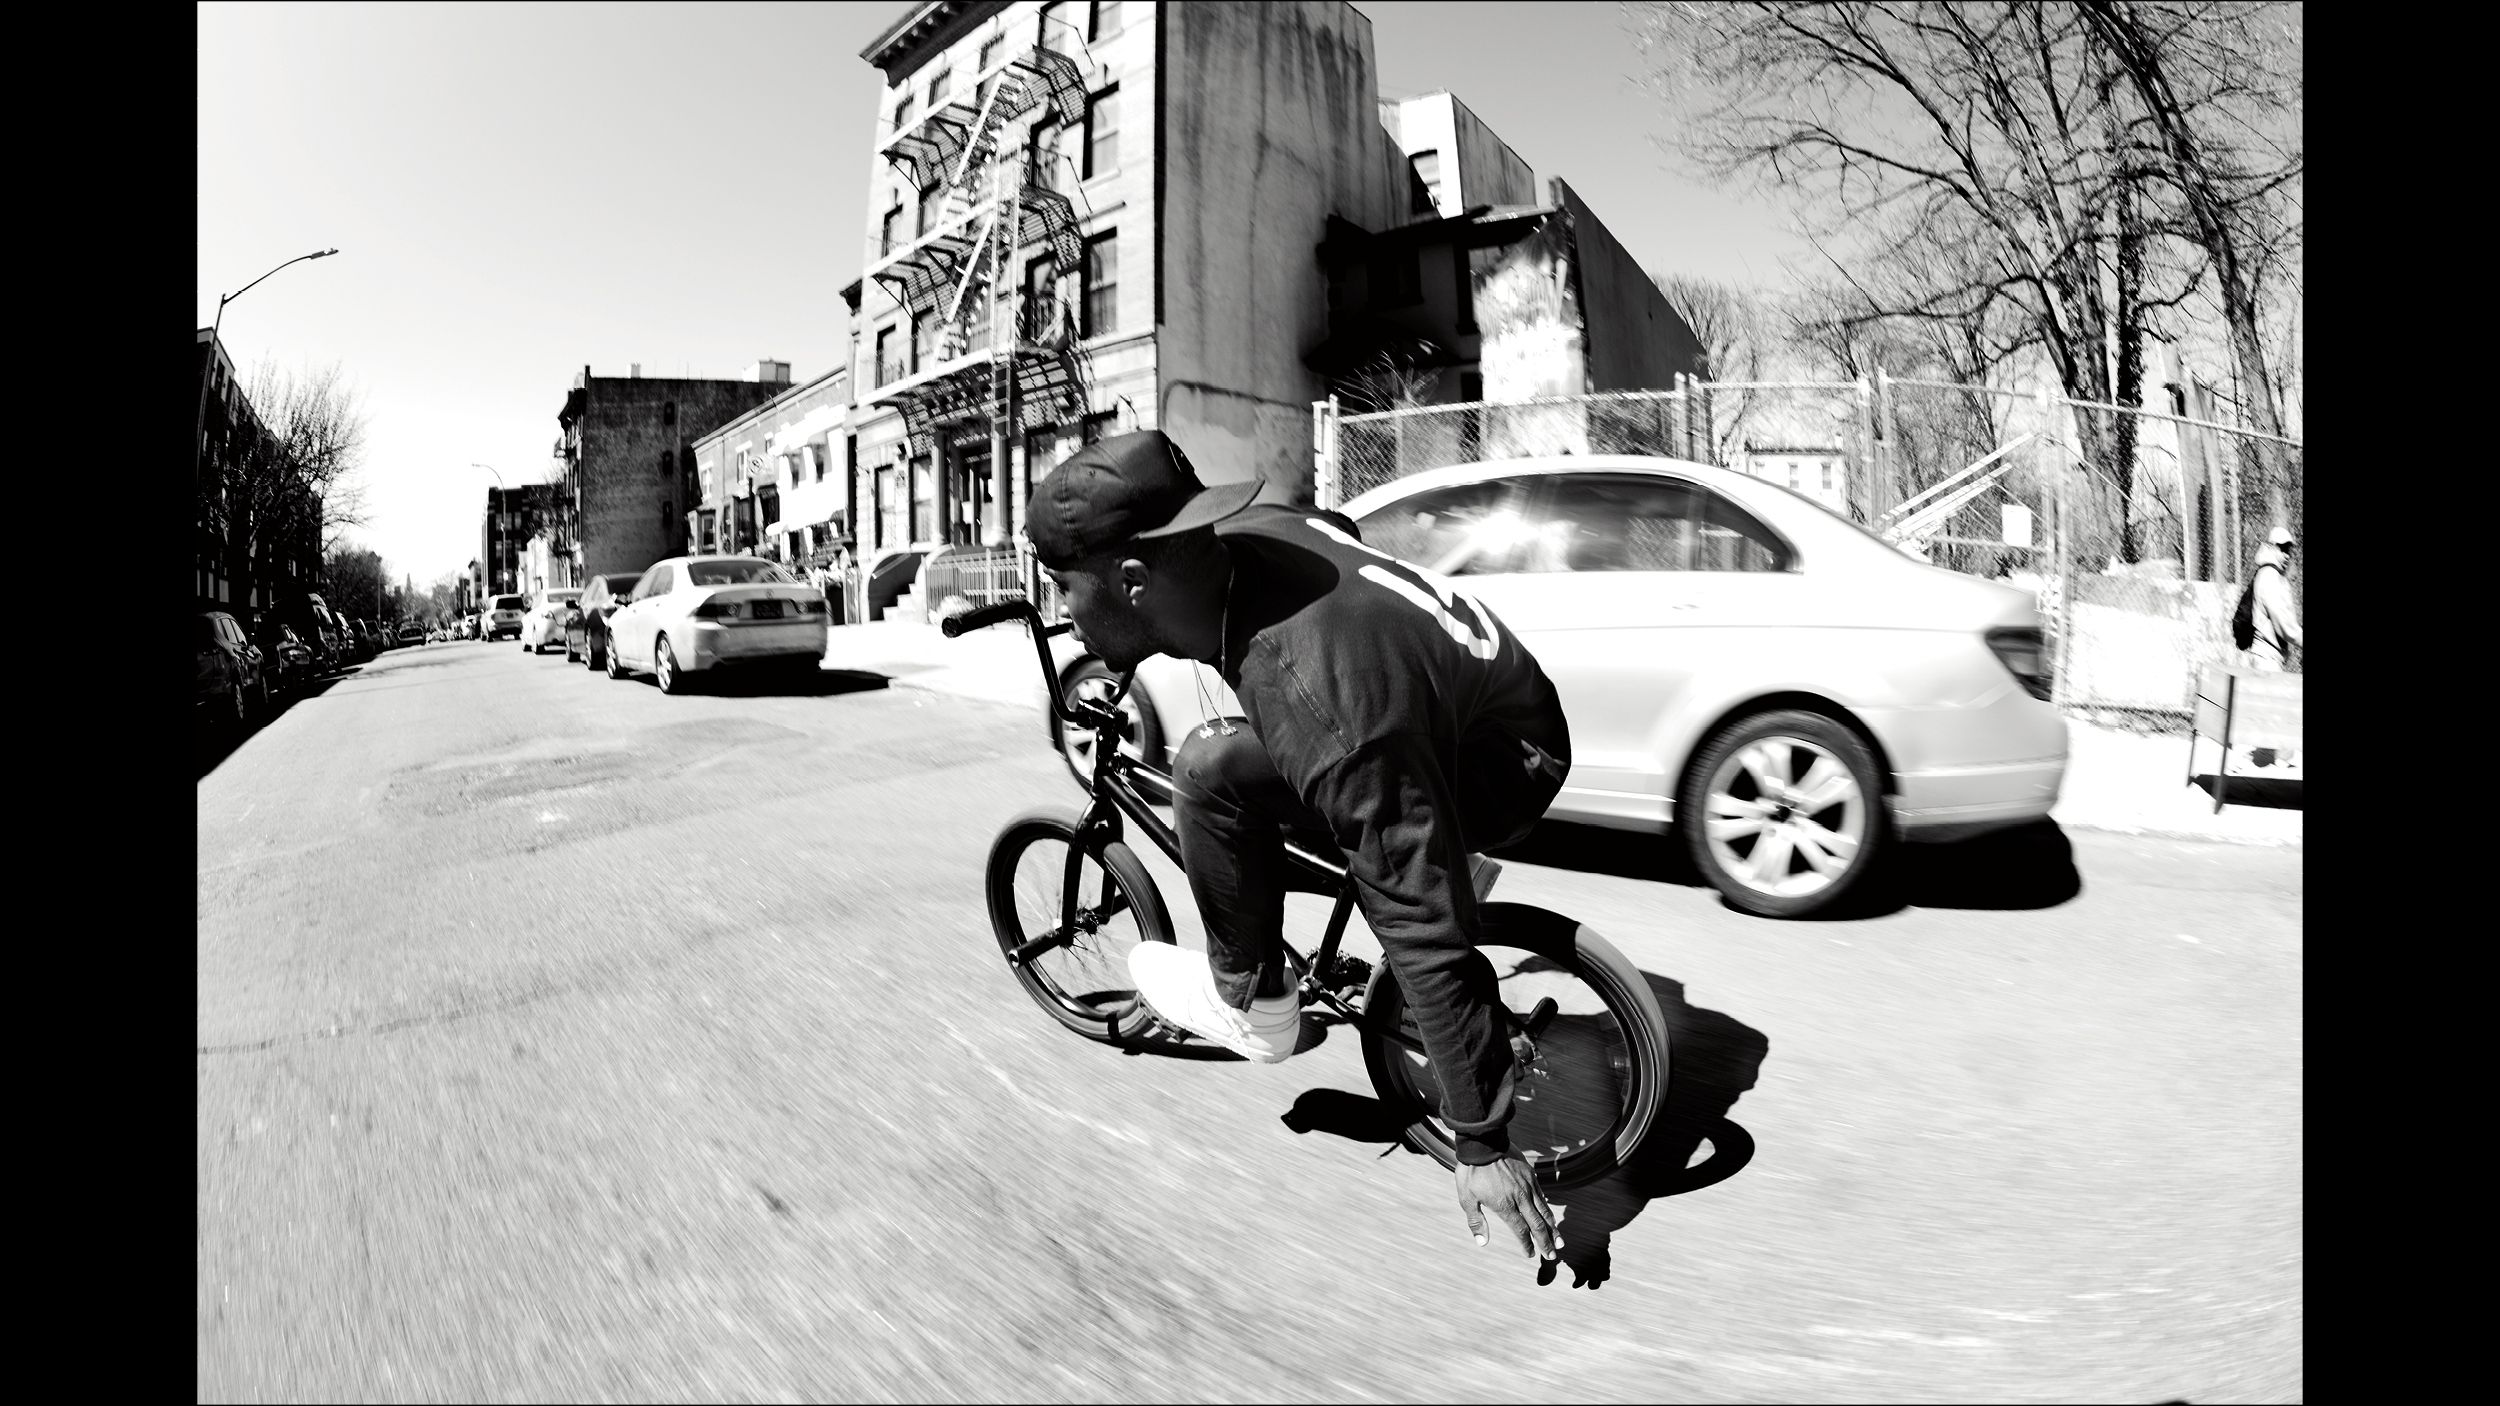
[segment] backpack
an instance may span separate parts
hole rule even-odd
[[[2231,619],[2231,636],[2234,647],[2244,651],[2252,648],[2255,639],[2254,598],[2254,573],[2245,585],[2238,597]]]

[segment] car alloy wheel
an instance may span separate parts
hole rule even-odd
[[[684,677],[676,665],[667,637],[663,634],[655,638],[653,657],[653,667],[660,690],[665,694],[682,694],[685,690]]]
[[[1835,905],[1863,879],[1888,837],[1879,776],[1871,751],[1851,729],[1829,717],[1800,710],[1769,713],[1741,720],[1706,743],[1676,811],[1697,868],[1741,911],[1770,917],[1799,918]]]
[[[627,671],[612,637],[605,652],[605,672],[611,680],[620,680],[627,677]]]

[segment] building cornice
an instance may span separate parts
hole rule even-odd
[[[902,18],[880,34],[861,52],[861,58],[886,73],[889,81],[914,71],[931,51],[1006,8],[1007,0],[927,0],[912,6]]]

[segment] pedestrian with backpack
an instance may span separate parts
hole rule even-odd
[[[2252,577],[2243,590],[2235,608],[2232,624],[2234,646],[2244,651],[2252,667],[2263,673],[2284,673],[2293,651],[2303,647],[2303,635],[2286,573],[2296,544],[2288,529],[2279,524],[2272,528],[2256,555]],[[2255,766],[2294,765],[2294,758],[2288,750],[2278,754],[2274,748],[2257,748],[2250,753]]]

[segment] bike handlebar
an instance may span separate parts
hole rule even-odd
[[[1039,613],[1028,599],[1011,599],[946,617],[941,622],[941,633],[948,638],[956,638],[966,631],[981,629],[1013,619],[1027,618],[1028,624],[1039,627]]]
[[[1011,621],[1023,622],[1029,630],[1051,712],[1062,722],[1091,727],[1107,720],[1098,716],[1082,716],[1070,705],[1057,686],[1045,639],[1071,630],[1072,622],[1044,623],[1037,608],[1027,599],[1018,598],[978,607],[940,620],[941,634],[950,639],[960,637],[963,633]],[[1124,676],[1112,702],[1125,693],[1130,680]],[[1108,720],[1116,725],[1116,714]]]

